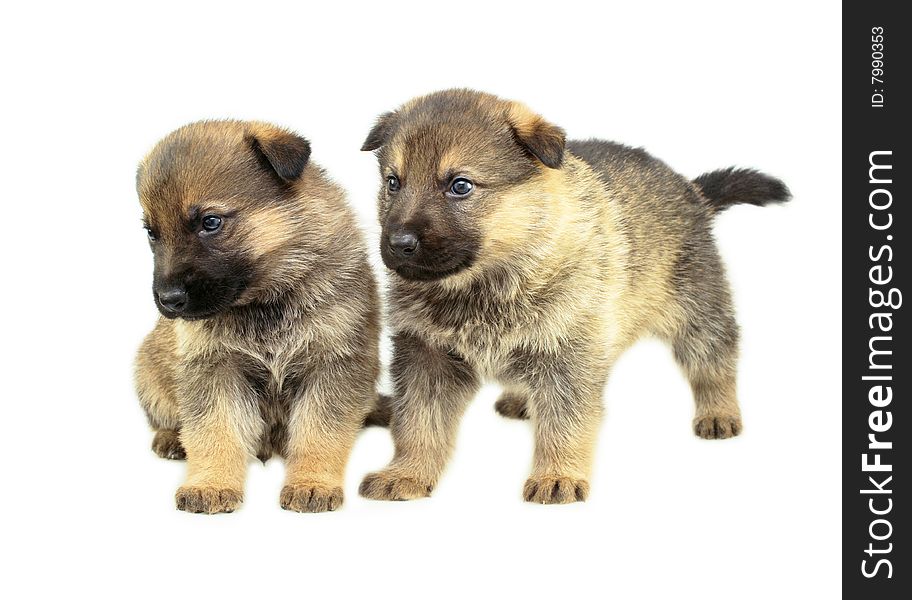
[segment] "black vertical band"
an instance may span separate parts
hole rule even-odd
[[[909,356],[909,312],[905,305],[912,266],[908,259],[909,238],[912,234],[909,218],[909,155],[905,150],[912,120],[906,78],[912,65],[907,59],[908,37],[912,32],[900,15],[901,3],[849,1],[843,4],[843,411],[843,585],[845,598],[906,598],[912,586],[912,572],[907,545],[912,538],[908,532],[909,495],[899,492],[910,488],[910,412],[907,407],[912,393],[912,361]]]

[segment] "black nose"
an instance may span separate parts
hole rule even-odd
[[[180,287],[176,287],[163,290],[157,293],[159,302],[163,307],[173,312],[177,312],[181,310],[187,305],[188,297],[186,290]]]
[[[413,255],[418,250],[419,242],[417,235],[411,232],[397,232],[390,235],[388,240],[390,249],[394,254],[405,257]]]

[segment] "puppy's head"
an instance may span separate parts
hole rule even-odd
[[[458,273],[498,252],[510,252],[510,245],[521,242],[515,231],[523,229],[523,220],[534,221],[534,206],[523,207],[523,199],[547,171],[561,168],[565,138],[563,130],[549,123],[523,105],[471,90],[446,90],[415,99],[395,111],[381,115],[362,146],[362,150],[377,150],[383,184],[379,193],[379,216],[382,227],[381,252],[385,265],[408,280],[437,280]]]
[[[153,294],[159,311],[167,318],[200,319],[210,317],[251,298],[276,283],[275,254],[280,255],[294,237],[296,221],[296,185],[304,172],[310,155],[310,145],[304,138],[266,123],[227,121],[205,121],[184,126],[161,140],[141,163],[137,173],[137,188],[154,260]]]

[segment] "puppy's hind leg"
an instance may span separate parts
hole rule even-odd
[[[675,358],[687,375],[694,395],[696,412],[693,424],[694,434],[705,439],[723,439],[737,436],[742,430],[741,414],[736,394],[736,367],[738,351],[738,327],[734,316],[727,284],[717,258],[711,268],[704,271],[699,285],[687,287],[678,308],[684,316],[683,322],[674,333],[671,340]]]
[[[733,356],[715,357],[714,361],[705,361],[691,356],[682,360],[681,356],[689,356],[680,348],[685,344],[675,343],[675,354],[686,370],[694,395],[696,406],[696,412],[693,424],[694,434],[705,439],[723,439],[737,436],[743,428],[739,406],[736,395],[736,375]]]
[[[528,399],[523,394],[513,391],[505,390],[495,403],[494,408],[497,413],[506,418],[525,420],[529,420],[528,405]]]
[[[159,457],[171,460],[184,460],[186,457],[186,453],[180,441],[180,433],[179,429],[158,429],[153,436],[152,449]]]
[[[170,336],[170,329],[167,324],[160,323],[144,341],[137,355],[135,367],[135,385],[141,405],[154,432],[152,448],[157,455],[165,459],[180,460],[185,459],[185,451],[179,439],[180,423],[174,372],[173,341]]]

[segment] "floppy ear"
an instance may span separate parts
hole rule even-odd
[[[254,151],[263,162],[277,174],[280,179],[288,183],[293,182],[301,175],[309,159],[311,151],[309,142],[304,138],[286,130],[277,128],[273,130],[258,131],[249,135],[248,139]]]
[[[361,151],[372,151],[378,149],[388,142],[393,130],[397,115],[395,112],[387,112],[379,116],[374,126],[369,133],[361,147]]]
[[[521,103],[511,102],[507,117],[512,127],[517,142],[546,166],[553,169],[559,168],[562,162],[566,138],[564,130],[548,122]]]

